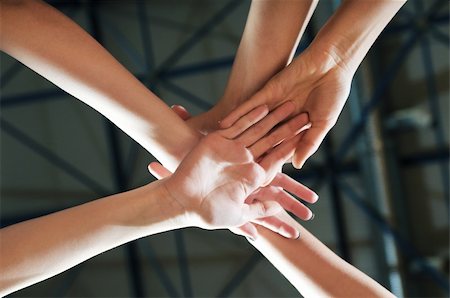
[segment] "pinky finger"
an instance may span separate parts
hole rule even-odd
[[[253,240],[257,239],[258,235],[258,232],[256,228],[253,223],[248,222],[243,225],[239,227],[235,228],[231,228],[230,230],[234,233],[238,235],[241,235],[250,239]]]
[[[156,178],[159,180],[169,176],[172,174],[171,172],[159,163],[157,162],[153,162],[148,165],[148,169],[151,174]]]

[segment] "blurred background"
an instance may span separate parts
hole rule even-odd
[[[314,220],[302,224],[335,252],[398,295],[408,297],[449,297],[449,0],[409,0],[379,38],[358,70],[349,99],[339,120],[319,150],[300,172],[286,166],[285,171],[319,193],[320,201],[311,207],[316,215]],[[145,166],[154,159],[133,141],[92,109],[70,96],[5,54],[1,52],[1,116],[1,209],[1,226],[8,225],[142,185],[152,180]],[[251,1],[166,0],[131,1],[55,1],[51,3],[93,35],[128,69],[169,105],[182,103],[193,115],[207,110],[221,97],[244,26]],[[142,296],[157,297],[290,297],[299,295],[283,276],[242,238],[225,231],[205,231],[197,229],[186,229],[145,238],[104,253],[60,275],[15,293],[11,297],[75,296],[90,297]],[[297,51],[303,50],[339,4],[339,1],[321,0]]]

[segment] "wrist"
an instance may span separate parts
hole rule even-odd
[[[164,179],[153,182],[143,187],[144,195],[147,199],[145,208],[143,208],[136,220],[145,225],[147,223],[152,220],[151,217],[156,215],[148,214],[146,210],[157,210],[156,217],[160,217],[160,221],[165,223],[169,230],[177,229],[192,226],[189,222],[186,215],[187,214],[185,209],[172,195],[168,188],[167,183],[170,178],[164,178]]]
[[[322,28],[312,43],[310,47],[324,51],[340,65],[352,74],[354,74],[372,45],[388,23],[407,0],[402,0],[358,1],[348,0],[343,2],[334,14]]]
[[[319,65],[319,71],[326,72],[335,71],[345,76],[353,77],[359,64],[355,61],[348,57],[348,55],[345,50],[347,47],[344,42],[342,42],[335,40],[330,41],[318,38],[316,38],[304,53],[304,54],[309,56],[310,61],[313,61],[313,64]]]
[[[214,107],[207,111],[191,118],[186,122],[190,127],[204,135],[219,129],[219,121],[223,119],[231,111],[229,109],[219,102]]]

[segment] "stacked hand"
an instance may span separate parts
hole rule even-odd
[[[274,216],[284,208],[303,219],[308,219],[313,215],[309,209],[284,190],[288,191],[312,203],[317,200],[317,195],[306,187],[285,175],[276,171],[293,153],[300,136],[299,131],[309,122],[306,114],[300,114],[279,127],[274,127],[293,113],[294,105],[290,102],[286,102],[268,115],[268,107],[264,105],[257,107],[241,117],[229,128],[216,131],[205,136],[183,161],[173,175],[158,163],[151,164],[149,170],[158,178],[170,176],[162,182],[170,196],[186,213],[193,225],[208,229],[240,227],[240,233],[255,239],[257,231],[252,222],[261,224],[287,237],[295,238],[299,236],[298,231]]]
[[[335,124],[349,94],[353,74],[345,65],[340,62],[329,51],[314,49],[309,49],[304,52],[289,65],[275,76],[258,92],[228,115],[221,123],[221,128],[227,128],[237,121],[240,117],[259,105],[266,104],[270,110],[287,101],[291,101],[295,104],[297,113],[308,113],[311,126],[301,137],[297,145],[293,161],[294,166],[301,168],[305,162],[318,148],[327,133]]]

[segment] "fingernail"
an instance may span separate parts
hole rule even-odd
[[[318,194],[314,193],[313,198],[313,203],[317,202],[319,198]]]
[[[313,212],[309,220],[310,221],[314,219],[315,215]]]
[[[253,237],[247,236],[246,235],[247,240],[254,242],[255,240]]]
[[[296,240],[300,239],[301,233],[300,235],[300,231],[299,234],[297,238],[294,239]]]

